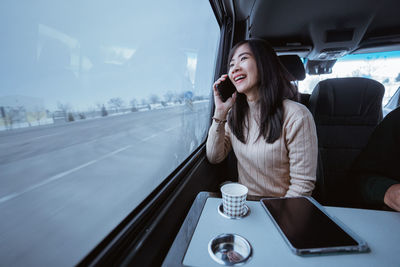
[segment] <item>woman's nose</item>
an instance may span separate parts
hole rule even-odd
[[[238,63],[234,63],[233,68],[232,66],[232,71],[230,72],[234,73],[236,72],[240,69],[240,65]]]

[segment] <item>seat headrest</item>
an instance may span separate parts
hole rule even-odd
[[[299,56],[295,55],[281,55],[283,56],[279,56],[280,61],[290,74],[293,76],[292,81],[304,80],[305,76],[305,70],[304,65]]]
[[[310,97],[310,109],[317,124],[334,124],[375,125],[382,119],[382,100],[384,92],[384,86],[380,83],[374,80],[365,78],[355,78],[339,78],[329,79],[319,82],[314,89]]]

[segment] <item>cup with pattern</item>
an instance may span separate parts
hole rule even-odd
[[[228,216],[233,218],[237,218],[243,216],[245,209],[245,203],[248,191],[247,187],[241,184],[237,183],[229,183],[222,186],[221,189],[223,205],[223,212]]]

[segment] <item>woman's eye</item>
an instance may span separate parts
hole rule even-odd
[[[229,68],[231,68],[235,65],[231,63],[230,65],[229,63]]]
[[[247,59],[248,57],[245,56],[241,58],[241,61],[243,61]]]

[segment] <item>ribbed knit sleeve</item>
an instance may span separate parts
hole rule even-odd
[[[311,113],[306,109],[298,109],[293,116],[289,114],[287,119],[287,123],[285,128],[286,134],[285,136],[288,153],[290,170],[290,181],[289,190],[287,191],[285,196],[290,197],[302,195],[311,195],[313,189],[314,189],[316,178],[317,158],[318,152],[317,137],[315,124]]]
[[[227,123],[219,124],[213,121],[211,126],[209,130],[208,137],[206,144],[206,151],[207,159],[212,163],[219,163],[223,161],[227,156],[231,149],[231,142],[229,134],[229,127]]]

